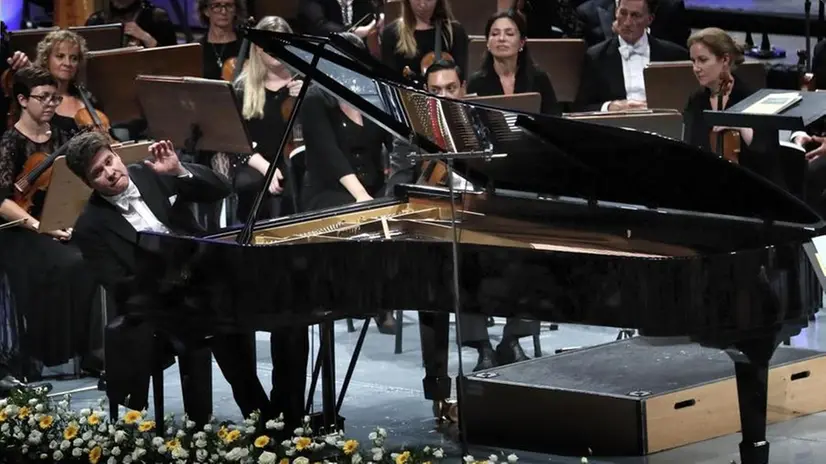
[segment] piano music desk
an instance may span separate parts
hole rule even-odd
[[[660,346],[649,345],[644,338],[633,338],[475,373],[468,377],[464,397],[468,439],[472,443],[554,453],[564,452],[587,453],[590,448],[595,456],[646,455],[717,437],[739,432],[740,424],[734,368],[729,357],[722,351],[691,344]],[[768,423],[778,423],[826,410],[826,398],[822,394],[822,383],[826,373],[826,353],[803,349],[780,347],[772,358],[768,386]]]

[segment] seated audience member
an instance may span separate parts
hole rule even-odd
[[[557,101],[553,87],[547,74],[536,66],[529,54],[523,18],[516,12],[509,10],[496,14],[488,20],[485,30],[487,41],[487,48],[481,68],[470,77],[467,87],[467,93],[483,96],[494,95],[509,95],[518,93],[539,92],[541,97],[541,113],[558,114]]]
[[[649,29],[650,36],[684,47],[691,32],[684,0],[659,0],[656,8],[650,11],[655,15]],[[583,23],[584,37],[589,46],[595,45],[613,36],[612,23],[615,17],[615,11],[619,4],[618,0],[585,0],[576,9],[577,18]]]
[[[589,48],[584,59],[581,82],[575,104],[579,111],[622,111],[647,108],[643,70],[650,62],[679,61],[688,59],[687,50],[671,43],[651,36],[646,31],[653,19],[653,10],[656,0],[620,0],[616,12],[616,23],[617,35]]]
[[[73,138],[67,149],[67,164],[70,170],[94,190],[75,226],[75,239],[93,276],[113,294],[119,318],[109,324],[118,326],[117,336],[107,337],[106,364],[109,383],[130,389],[118,401],[129,399],[131,408],[144,408],[155,354],[153,350],[155,331],[137,317],[129,318],[128,313],[147,309],[134,306],[130,300],[133,286],[139,285],[139,258],[144,251],[138,246],[138,232],[199,234],[201,230],[190,210],[176,206],[194,202],[213,202],[225,197],[230,191],[229,182],[205,166],[181,163],[171,143],[167,141],[154,143],[149,148],[150,159],[141,164],[126,166],[112,149],[108,138],[98,132],[87,132]],[[252,335],[236,334],[216,336],[210,339],[209,345],[218,364],[231,386],[236,401],[245,417],[258,409],[264,416],[271,415],[269,401],[255,371]],[[188,398],[185,392],[185,411],[199,424],[208,421],[207,405],[196,402],[198,409],[188,407]],[[180,353],[182,381],[191,374],[196,377],[211,374],[189,369],[190,358]],[[210,398],[209,392],[200,392],[194,396]],[[201,384],[194,381],[193,389],[201,388]]]

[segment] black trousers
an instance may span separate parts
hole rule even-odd
[[[461,315],[460,332],[463,343],[483,342],[489,340],[489,334],[487,324],[487,317],[479,314],[470,314],[466,315]],[[529,336],[538,331],[539,322],[526,320],[515,318],[508,318],[503,330],[503,338],[519,338]]]
[[[283,412],[285,422],[288,426],[293,428],[301,426],[305,411],[307,368],[309,357],[309,339],[307,327],[301,326],[299,327],[289,327],[272,332],[271,337],[271,353],[273,366],[272,379],[273,388],[270,395],[271,411],[276,416]]]

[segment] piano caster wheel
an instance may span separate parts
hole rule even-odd
[[[434,400],[432,408],[433,413],[438,422],[443,422],[458,423],[459,418],[458,415],[458,401],[451,399],[446,400]]]

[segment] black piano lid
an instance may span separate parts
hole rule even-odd
[[[501,110],[485,105],[432,96],[412,87],[413,83],[387,67],[363,50],[336,36],[329,39],[251,29],[245,29],[249,40],[329,92],[359,110],[367,117],[396,136],[406,140],[413,136],[423,151],[430,152],[443,151],[422,133],[414,131],[410,121],[387,101],[387,95],[417,94],[438,100],[444,105],[458,105],[475,112],[485,119],[508,114],[522,132],[519,143],[494,144],[494,153],[507,153],[506,158],[456,160],[457,171],[477,185],[494,194],[498,190],[512,190],[550,196],[571,197],[665,209],[744,217],[821,228],[823,221],[816,212],[801,200],[762,177],[714,154],[662,136],[627,129],[603,126],[559,117]],[[377,103],[361,96],[370,81],[383,101]],[[321,55],[317,69],[310,67],[313,52]]]

